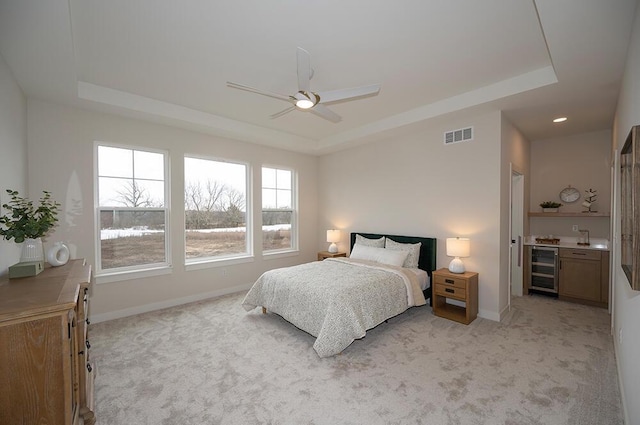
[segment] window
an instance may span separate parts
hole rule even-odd
[[[189,157],[185,157],[185,242],[187,263],[200,262],[204,260],[244,256],[250,254],[249,235],[247,231],[248,214],[247,195],[247,180],[248,166],[244,164]]]
[[[163,152],[140,150],[109,146],[97,145],[97,217],[96,221],[99,235],[97,247],[97,273],[129,271],[168,266],[168,183],[166,178],[168,166],[167,154]]]
[[[295,222],[296,216],[294,207],[295,203],[294,192],[294,173],[290,170],[262,167],[262,219],[263,251],[291,250],[296,248],[296,229]]]

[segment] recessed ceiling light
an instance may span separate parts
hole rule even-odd
[[[567,117],[559,117],[553,120],[554,123],[558,123],[563,122],[567,120]]]

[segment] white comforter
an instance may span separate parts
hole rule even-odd
[[[242,304],[248,312],[259,305],[278,314],[294,325],[317,338],[313,346],[320,357],[327,357],[341,352],[356,339],[364,337],[367,331],[385,320],[401,313],[410,307],[422,305],[426,303],[415,274],[406,271],[401,268],[364,261],[341,258],[333,258],[320,261],[265,272],[255,283],[246,296]]]

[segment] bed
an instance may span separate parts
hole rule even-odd
[[[259,306],[263,311],[277,314],[300,329],[317,338],[313,346],[319,357],[327,357],[340,353],[356,339],[363,338],[368,330],[412,307],[426,305],[426,299],[431,299],[431,275],[436,263],[436,238],[431,238],[365,233],[351,233],[351,258],[330,258],[320,261],[267,271],[256,281],[243,300],[242,305],[248,312]]]

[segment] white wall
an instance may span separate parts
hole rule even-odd
[[[0,185],[0,206],[10,200],[6,192],[7,189],[17,190],[23,195],[29,195],[26,191],[27,183],[27,119],[26,100],[21,90],[18,86],[2,56],[0,56]],[[19,261],[21,244],[16,244],[13,240],[9,241],[0,238],[0,275],[7,275],[9,266]],[[6,213],[2,208],[2,214]]]
[[[581,206],[586,189],[592,188],[597,191],[598,196],[595,208],[602,213],[610,213],[611,193],[611,131],[605,130],[559,138],[536,140],[531,147],[531,212],[541,212],[540,203],[549,200],[563,203],[560,212],[571,212],[580,213],[585,209]],[[609,239],[610,227],[610,219],[606,217],[572,218],[530,217],[530,229],[532,235],[580,236],[572,231],[572,225],[577,224],[582,229],[589,229],[591,237],[605,238]],[[581,198],[574,203],[565,204],[559,199],[559,192],[569,185],[580,190]]]
[[[638,403],[640,392],[640,292],[631,290],[620,265],[620,233],[618,228],[613,246],[615,262],[613,266],[614,298],[614,339],[618,364],[619,376],[622,386],[627,424],[640,424],[640,403]],[[615,118],[612,147],[619,150],[623,145],[631,126],[640,124],[640,6],[636,10],[635,21],[631,38],[623,80]],[[612,219],[619,223],[620,217],[618,212]],[[618,337],[621,329],[623,333],[623,340],[621,344]],[[620,199],[615,199],[616,204],[620,206]]]
[[[344,230],[339,248],[348,252],[348,233],[354,231],[434,237],[438,239],[437,264],[439,268],[448,266],[451,259],[445,255],[445,238],[455,236],[465,236],[471,238],[471,257],[464,259],[466,269],[479,272],[479,314],[483,317],[499,321],[500,314],[499,297],[500,285],[501,141],[500,112],[467,111],[410,126],[401,136],[373,142],[348,150],[320,157],[319,163],[319,206],[320,210],[319,249],[326,249],[326,244],[322,239],[323,229],[336,228]],[[474,141],[444,146],[443,132],[474,125]]]
[[[74,258],[86,258],[91,264],[95,263],[93,202],[94,196],[93,170],[94,140],[169,150],[171,179],[172,273],[167,275],[93,285],[92,316],[100,320],[176,304],[205,297],[248,288],[264,270],[315,260],[317,249],[317,157],[220,138],[170,127],[107,114],[81,110],[28,99],[28,137],[29,189],[32,194],[47,189],[62,205],[61,223],[44,248],[61,239],[69,244]],[[300,251],[298,255],[267,259],[261,257],[261,239],[257,237],[254,246],[255,258],[254,262],[187,272],[184,268],[184,234],[182,229],[184,221],[183,190],[183,158],[185,153],[249,162],[253,170],[254,202],[254,230],[259,236],[260,214],[260,169],[263,164],[291,167],[298,172],[300,229]]]

